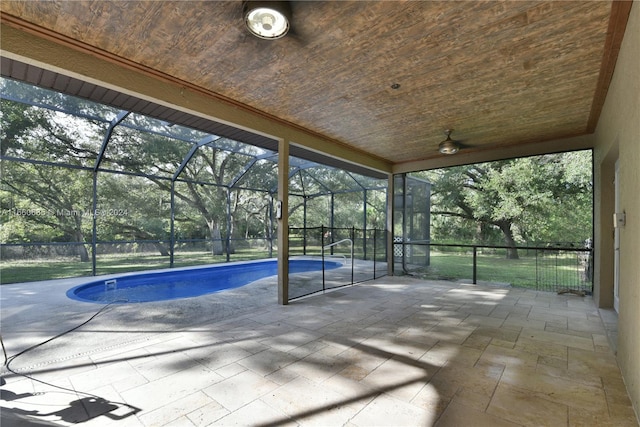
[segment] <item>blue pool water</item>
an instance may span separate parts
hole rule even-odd
[[[104,304],[113,302],[126,303],[159,301],[194,297],[229,289],[240,287],[257,280],[277,274],[277,260],[272,260],[227,264],[220,264],[211,266],[176,270],[167,270],[151,272],[132,273],[118,277],[98,280],[75,287],[67,291],[67,296],[74,300]],[[289,260],[289,273],[297,273],[322,270],[322,260]],[[325,270],[341,267],[340,263],[332,261],[325,261]]]

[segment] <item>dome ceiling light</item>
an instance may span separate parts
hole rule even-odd
[[[460,147],[456,141],[452,140],[450,136],[453,130],[451,129],[446,129],[444,132],[447,138],[439,144],[439,152],[446,155],[450,155],[454,154],[458,152]]]
[[[286,35],[290,27],[291,11],[289,2],[285,1],[243,1],[243,16],[245,24],[250,32],[257,37],[270,40],[278,39]]]

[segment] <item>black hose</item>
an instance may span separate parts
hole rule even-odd
[[[1,335],[0,336],[0,340],[5,358],[4,365],[8,371],[15,375],[30,379],[30,380],[62,390],[91,397],[102,399],[101,397],[93,394],[72,389],[52,384],[23,373],[20,373],[13,370],[10,365],[18,357],[30,351],[42,346],[76,330],[87,324],[101,314],[112,305],[118,303],[123,303],[130,302],[127,300],[117,300],[110,302],[99,310],[88,319],[80,324],[40,343],[27,348],[8,358],[6,351]],[[111,402],[129,407],[131,406],[122,402]]]

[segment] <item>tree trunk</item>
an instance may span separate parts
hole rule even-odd
[[[82,230],[82,217],[79,215],[75,215],[73,218],[73,223],[74,225],[72,234],[75,242],[82,244],[76,245],[76,252],[80,257],[80,262],[89,262],[90,258],[87,250],[84,244],[84,236]]]
[[[505,241],[505,245],[508,247],[506,257],[508,259],[519,259],[518,251],[517,251],[515,242],[513,237],[513,233],[511,229],[511,222],[504,221],[499,223],[499,226],[504,235]]]
[[[168,256],[170,255],[169,251],[166,246],[158,242],[157,241],[154,245],[158,251],[159,251],[161,256]]]
[[[75,245],[76,249],[76,254],[80,256],[80,262],[89,262],[90,258],[88,252],[84,243],[84,237],[82,231],[78,230],[74,230],[74,240],[78,243],[82,243],[78,245]]]
[[[224,251],[219,227],[212,221],[208,222],[208,226],[209,226],[212,243],[212,255],[220,255],[224,254]]]

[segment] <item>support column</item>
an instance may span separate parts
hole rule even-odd
[[[365,188],[363,191],[363,259],[367,261],[367,191]]]
[[[170,268],[174,268],[175,243],[175,184],[175,180],[172,180],[171,183],[170,206]]]
[[[289,168],[289,142],[281,139],[278,144],[278,201],[280,214],[278,220],[278,254],[277,258],[278,274],[278,304],[283,305],[288,305],[289,265],[288,266],[289,255],[288,208],[288,190]]]
[[[394,196],[395,189],[394,186],[394,177],[393,173],[388,175],[387,195],[386,224],[387,246],[387,273],[389,276],[393,276],[394,266],[394,259],[393,224]]]
[[[231,242],[231,194],[230,195],[231,190],[228,186],[226,189],[226,200],[227,204],[226,213],[226,225],[227,229],[226,236],[225,248],[226,256],[226,262],[230,262]]]

